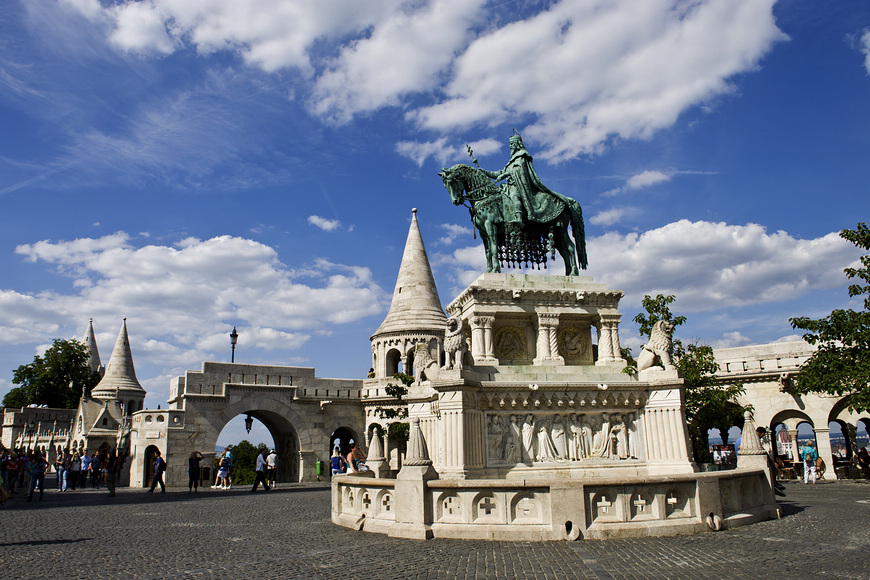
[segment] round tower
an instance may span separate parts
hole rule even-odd
[[[389,311],[385,319],[371,338],[373,378],[389,378],[399,371],[412,375],[417,344],[425,345],[428,355],[440,364],[447,317],[442,308],[426,251],[419,228],[415,208],[412,212],[411,223]]]

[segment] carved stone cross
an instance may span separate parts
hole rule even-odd
[[[522,515],[527,516],[533,512],[535,508],[535,504],[533,498],[526,497],[519,501],[517,505],[518,511],[522,513]]]
[[[486,515],[491,515],[494,510],[496,506],[495,502],[493,501],[491,497],[486,497],[480,502],[479,507]]]

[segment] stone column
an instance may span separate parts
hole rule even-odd
[[[439,400],[442,441],[440,443],[442,461],[439,465],[439,472],[442,478],[453,479],[466,479],[469,470],[484,468],[485,461],[485,429],[483,412],[476,408],[473,394],[466,395],[462,390],[442,392]]]
[[[612,358],[612,345],[609,327],[605,325],[603,321],[599,319],[599,322],[596,326],[598,337],[598,357],[596,363],[597,366],[601,366],[607,364]]]
[[[475,316],[470,319],[472,331],[472,355],[475,362],[486,363],[496,362],[494,354],[493,337],[492,328],[494,320],[494,316]]]
[[[651,391],[644,414],[643,423],[643,440],[651,472],[666,474],[680,472],[691,472],[692,468],[689,458],[688,442],[682,397],[678,387]]]
[[[825,475],[825,479],[831,479],[836,480],[837,476],[835,471],[829,433],[830,429],[826,427],[824,428],[814,428],[816,439],[817,451],[819,456],[826,466]]]
[[[537,312],[538,324],[538,328],[536,350],[536,355],[533,362],[535,365],[548,364],[564,364],[564,359],[558,354],[557,333],[559,321],[559,316],[557,313]]]
[[[596,365],[602,366],[604,365],[624,362],[620,350],[620,345],[618,333],[618,325],[621,315],[617,314],[601,314],[599,323],[598,358]]]

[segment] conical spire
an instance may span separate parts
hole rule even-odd
[[[401,332],[411,329],[432,328],[443,329],[446,322],[446,316],[443,312],[432,272],[417,222],[416,208],[413,208],[410,227],[389,312],[374,336],[387,332]]]
[[[125,317],[121,330],[117,339],[103,378],[97,386],[92,390],[92,398],[116,398],[121,392],[125,391],[129,394],[134,391],[144,396],[145,392],[136,378],[128,336]]]
[[[88,328],[82,341],[84,345],[88,348],[89,354],[88,365],[93,372],[101,372],[101,363],[94,332],[93,324],[93,320],[91,317]]]
[[[420,422],[418,417],[412,417],[410,420],[410,433],[404,465],[415,466],[420,466],[433,465],[429,457],[427,445],[420,426]]]
[[[738,455],[764,455],[766,452],[762,445],[757,432],[755,423],[751,411],[744,411],[744,425],[742,430],[740,447],[737,451]]]

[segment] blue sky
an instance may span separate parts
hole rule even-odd
[[[464,146],[470,142],[482,166],[493,170],[505,165],[512,128],[520,130],[544,183],[583,205],[589,252],[589,276],[625,292],[621,337],[628,347],[641,345],[632,319],[644,294],[675,293],[675,310],[690,317],[679,336],[723,347],[795,338],[787,318],[797,315],[820,316],[849,304],[842,270],[860,255],[836,233],[867,219],[870,146],[870,11],[863,0],[526,1],[432,0],[407,1],[161,0],[99,2],[95,0],[32,0],[5,3],[0,19],[0,272],[0,396],[11,388],[12,371],[57,338],[80,337],[92,317],[104,363],[126,316],[136,367],[152,408],[167,401],[170,378],[209,360],[229,359],[229,330],[239,327],[238,361],[313,366],[322,377],[362,378],[371,364],[368,339],[386,314],[413,207],[418,218],[444,305],[486,268],[466,210],[453,206],[436,173],[441,167],[468,161]]]

